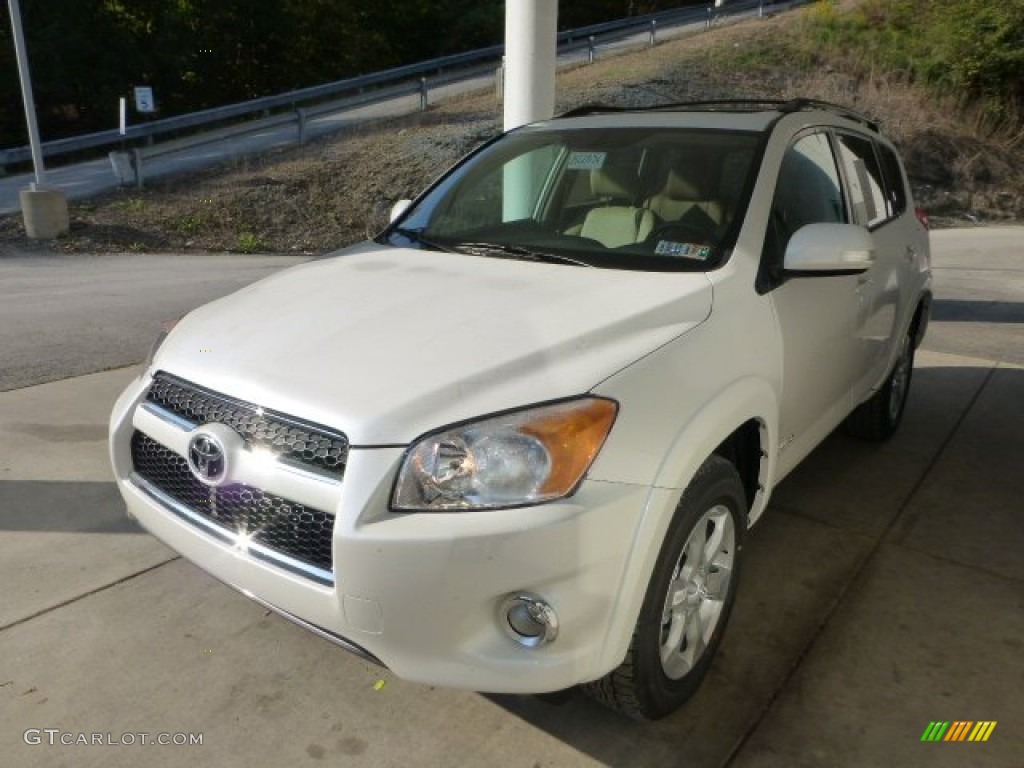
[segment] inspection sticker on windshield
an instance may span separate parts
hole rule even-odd
[[[672,241],[662,240],[657,243],[655,250],[655,254],[677,257],[683,257],[701,260],[707,260],[712,252],[709,246],[704,246],[688,243],[681,243]]]
[[[572,151],[569,156],[568,165],[568,170],[595,170],[603,167],[607,154],[606,152],[596,152]]]

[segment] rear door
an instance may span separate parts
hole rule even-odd
[[[853,222],[864,226],[871,232],[875,250],[874,263],[870,269],[857,277],[858,306],[854,331],[856,338],[856,372],[851,380],[853,404],[861,403],[881,384],[888,373],[889,363],[896,349],[900,326],[898,312],[900,306],[901,264],[907,247],[906,230],[897,216],[893,216],[886,194],[886,185],[875,143],[869,136],[838,129],[835,133],[836,151],[845,181]]]

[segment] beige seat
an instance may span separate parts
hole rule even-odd
[[[590,171],[590,189],[593,196],[609,204],[590,210],[579,232],[581,237],[595,240],[606,248],[615,248],[643,241],[654,227],[654,216],[645,208],[638,208],[632,204],[637,196],[635,186],[637,182],[636,169],[631,166],[608,166]]]
[[[600,241],[606,248],[613,248],[642,241],[653,231],[655,220],[653,215],[648,209],[625,206],[607,206],[589,211],[580,232],[581,236]]]
[[[594,196],[610,203],[590,210],[577,234],[581,236],[596,240],[609,249],[643,241],[654,228],[655,218],[650,210],[632,205],[637,196],[634,186],[636,182],[636,170],[631,167],[616,167],[612,166],[590,171],[591,192]]]
[[[705,228],[710,232],[723,222],[723,205],[713,196],[714,180],[711,165],[696,155],[678,156],[670,168],[662,190],[647,200],[647,207],[665,223],[679,222],[698,228]]]

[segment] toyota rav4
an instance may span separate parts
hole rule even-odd
[[[111,418],[111,461],[128,510],[145,528],[210,573],[300,625],[413,681],[493,692],[539,693],[578,685],[611,706],[640,719],[664,716],[691,695],[710,665],[736,596],[744,536],[765,510],[774,487],[836,427],[870,440],[889,437],[901,420],[931,301],[928,234],[895,149],[869,118],[833,105],[797,99],[789,102],[703,102],[640,110],[589,108],[505,133],[472,152],[413,201],[396,203],[390,225],[376,239],[288,270],[191,312],[158,341],[144,373],[120,396]]]

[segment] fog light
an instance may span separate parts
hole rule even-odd
[[[499,612],[499,619],[509,636],[521,645],[532,648],[552,642],[558,635],[558,620],[554,609],[540,597],[527,593],[518,593],[506,597]]]

